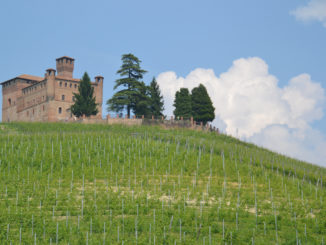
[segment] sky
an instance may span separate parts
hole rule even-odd
[[[118,77],[116,73],[121,64],[121,54],[132,53],[142,60],[141,67],[148,71],[143,81],[148,84],[156,76],[165,100],[165,114],[169,116],[173,113],[173,101],[175,92],[182,87],[193,88],[201,83],[206,86],[215,108],[216,119],[212,122],[223,132],[283,154],[326,167],[326,118],[325,114],[326,100],[326,0],[271,1],[263,0],[177,0],[137,0],[104,1],[62,0],[52,1],[48,0],[10,1],[0,1],[0,81],[4,81],[22,74],[42,76],[47,68],[55,68],[55,58],[65,55],[75,58],[74,77],[80,78],[86,70],[92,79],[97,75],[104,75],[104,109],[106,100],[112,97],[114,82]]]

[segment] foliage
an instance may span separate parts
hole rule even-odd
[[[151,107],[150,109],[151,102],[150,93],[148,87],[143,83],[145,82],[140,82],[138,92],[134,99],[135,100],[133,112],[138,117],[142,116],[149,117],[151,113]]]
[[[175,95],[174,106],[175,107],[174,114],[175,117],[183,117],[184,119],[188,119],[192,116],[191,101],[191,96],[188,89],[186,88],[181,88],[179,92],[178,90]]]
[[[96,115],[98,112],[97,106],[96,99],[94,95],[94,87],[91,86],[91,82],[87,72],[85,72],[80,82],[78,89],[78,93],[73,93],[75,99],[75,103],[71,106],[71,110],[72,114],[78,117],[80,117],[84,115],[88,117],[92,115]]]
[[[158,84],[156,81],[155,77],[153,77],[152,81],[149,86],[150,105],[150,108],[151,114],[155,116],[156,117],[163,116],[164,104],[163,97],[161,94],[161,92]]]
[[[131,111],[137,114],[140,106],[143,109],[143,107],[146,102],[142,101],[144,94],[142,94],[143,86],[141,80],[146,72],[140,66],[141,61],[137,57],[130,53],[122,55],[122,64],[120,68],[117,72],[122,78],[116,80],[115,83],[114,90],[120,87],[124,88],[115,93],[112,98],[107,101],[108,111],[122,112],[126,108],[128,117],[130,117]]]
[[[192,113],[194,120],[199,122],[203,122],[204,126],[208,121],[213,121],[215,117],[214,113],[215,109],[211,100],[204,85],[200,84],[199,86],[192,89],[191,96],[191,103]]]
[[[326,232],[325,185],[326,169],[285,157],[225,135],[181,129],[165,130],[158,127],[135,127],[54,123],[9,123],[0,125],[0,244],[31,244],[135,244],[174,244],[290,244],[323,244]]]

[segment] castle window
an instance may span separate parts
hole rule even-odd
[[[65,87],[67,87],[67,81],[65,84]]]
[[[61,114],[62,112],[62,108],[60,106],[58,109],[58,113]]]
[[[70,82],[70,88],[72,88],[72,84]]]
[[[8,101],[10,107],[11,105],[11,99],[9,97]]]
[[[62,87],[62,82],[59,83],[60,87]]]
[[[62,95],[62,99],[64,102],[65,98],[65,95]]]
[[[74,86],[75,90],[77,88],[77,84],[75,84]]]

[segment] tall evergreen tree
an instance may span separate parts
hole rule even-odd
[[[191,100],[192,113],[194,120],[199,122],[203,122],[205,126],[207,122],[212,121],[213,121],[215,117],[214,113],[215,109],[204,85],[200,84],[199,86],[192,89]]]
[[[152,81],[149,86],[150,104],[150,108],[151,114],[157,117],[158,116],[163,116],[164,104],[163,97],[161,94],[161,92],[158,84],[156,81],[155,77],[153,77]]]
[[[113,111],[120,112],[126,108],[127,112],[129,118],[131,111],[135,112],[137,98],[138,99],[142,96],[140,95],[142,87],[141,80],[143,76],[147,71],[141,69],[140,65],[141,61],[137,57],[130,53],[122,55],[122,64],[120,68],[117,72],[122,78],[116,80],[116,85],[115,83],[114,90],[122,86],[124,88],[114,94],[112,98],[107,101],[108,111]]]
[[[144,82],[140,82],[137,95],[135,97],[135,102],[133,110],[134,114],[139,117],[144,115],[146,118],[150,117],[151,112],[150,107],[151,100],[149,94],[149,87],[146,86]]]
[[[175,108],[174,113],[175,117],[182,117],[186,119],[188,119],[192,116],[191,101],[191,97],[188,89],[186,88],[181,88],[179,92],[178,90],[175,95],[174,106]]]
[[[75,116],[80,117],[84,115],[88,117],[92,115],[96,115],[98,112],[97,106],[96,99],[94,95],[94,87],[91,86],[91,82],[87,72],[85,72],[80,82],[79,88],[78,89],[78,93],[73,93],[75,99],[75,103],[70,107],[71,111]]]

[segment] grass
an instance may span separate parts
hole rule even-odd
[[[326,227],[325,190],[326,169],[283,156],[227,136],[181,129],[165,130],[155,127],[135,127],[49,123],[13,123],[0,125],[0,244],[184,244],[321,244],[325,241]]]

